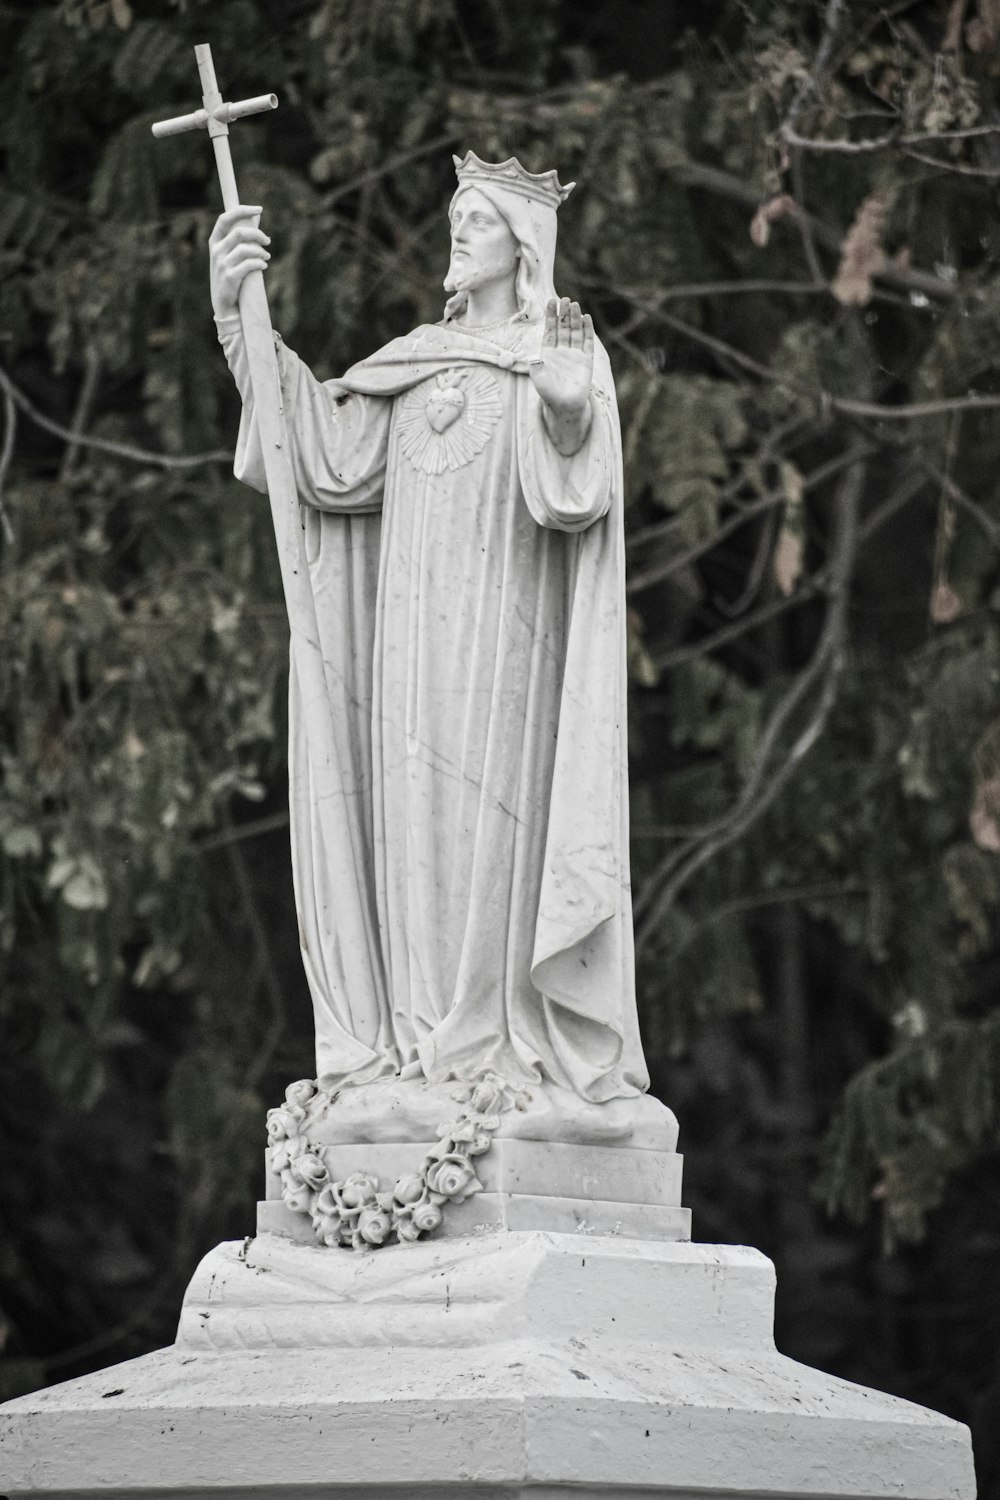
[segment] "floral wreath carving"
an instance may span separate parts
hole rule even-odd
[[[283,1202],[294,1212],[309,1216],[318,1243],[368,1252],[392,1241],[413,1242],[439,1229],[447,1203],[461,1203],[483,1189],[472,1160],[487,1153],[504,1112],[527,1106],[528,1094],[510,1087],[500,1075],[486,1071],[455,1095],[465,1105],[455,1122],[438,1127],[439,1139],[418,1170],[399,1177],[391,1189],[383,1189],[377,1176],[360,1171],[334,1182],[320,1152],[305,1136],[308,1108],[335,1098],[308,1079],[288,1085],[284,1104],[267,1112],[268,1166],[281,1178]]]

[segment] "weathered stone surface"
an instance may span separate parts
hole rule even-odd
[[[0,1491],[15,1500],[88,1500],[89,1496],[194,1497],[446,1496],[489,1497],[530,1492],[534,1500],[627,1492],[631,1500],[792,1497],[820,1500],[973,1500],[974,1485],[967,1429],[932,1412],[805,1368],[777,1354],[771,1337],[774,1272],[767,1259],[745,1248],[511,1232],[479,1239],[402,1245],[366,1255],[295,1246],[268,1236],[215,1250],[195,1275],[175,1347],[7,1405],[0,1425]]]

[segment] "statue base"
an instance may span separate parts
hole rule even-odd
[[[435,1239],[477,1236],[501,1230],[541,1230],[659,1240],[689,1240],[691,1211],[681,1206],[682,1156],[675,1151],[576,1145],[508,1137],[494,1139],[488,1152],[474,1159],[483,1190],[461,1202],[447,1203]],[[320,1149],[332,1179],[346,1179],[351,1173],[365,1172],[388,1184],[414,1170],[434,1147],[434,1141],[337,1144]],[[266,1200],[258,1205],[257,1232],[277,1234],[304,1244],[317,1243],[309,1216],[292,1211],[281,1199],[281,1179],[266,1167]]]
[[[191,1282],[174,1347],[9,1403],[0,1412],[0,1492],[11,1500],[88,1500],[115,1495],[140,1500],[239,1500],[439,1496],[467,1500],[530,1495],[533,1500],[572,1500],[625,1493],[632,1499],[791,1500],[973,1500],[974,1480],[967,1428],[923,1408],[816,1372],[779,1355],[772,1342],[774,1269],[760,1253],[744,1248],[570,1233],[511,1231],[398,1245],[367,1254],[302,1245],[268,1234],[211,1251]]]

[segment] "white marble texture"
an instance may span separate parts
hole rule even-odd
[[[678,1206],[681,1200],[682,1156],[672,1151],[621,1149],[498,1138],[487,1153],[475,1158],[477,1174],[486,1192],[532,1196],[590,1197],[621,1203]],[[407,1143],[354,1144],[330,1147],[322,1154],[332,1178],[345,1178],[353,1172],[367,1172],[392,1181],[411,1171],[435,1146],[434,1140],[423,1144]],[[282,1196],[280,1178],[269,1171],[266,1180],[266,1199],[277,1200]]]
[[[551,1082],[593,1104],[637,1097],[648,1085],[637,1028],[630,907],[625,729],[625,612],[621,442],[610,362],[577,304],[553,299],[556,211],[566,193],[553,172],[531,175],[513,161],[490,167],[470,153],[458,166],[445,318],[395,340],[333,381],[320,383],[290,349],[279,351],[285,446],[300,504],[309,605],[304,636],[291,609],[290,764],[293,867],[303,955],[316,1017],[317,1073],[330,1087],[393,1075],[439,1082],[494,1071],[516,1084]],[[241,247],[261,258],[260,231],[237,217],[213,237],[213,283],[220,336],[244,403],[235,470],[249,485],[267,489],[267,450],[228,266]],[[300,661],[319,649],[323,672],[306,680]]]
[[[623,1495],[636,1500],[973,1500],[975,1489],[967,1429],[935,1413],[805,1368],[776,1353],[772,1337],[773,1268],[752,1249],[510,1232],[481,1239],[405,1245],[364,1256],[294,1246],[268,1236],[215,1250],[198,1269],[186,1302],[177,1346],[9,1404],[0,1412],[0,1491],[15,1500],[92,1500],[113,1495],[139,1500],[333,1499],[414,1500],[418,1494],[465,1500],[572,1500]]]

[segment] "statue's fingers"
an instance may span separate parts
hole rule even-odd
[[[543,329],[542,346],[548,348],[555,347],[557,342],[557,305],[554,299],[550,299],[546,304],[544,325]]]
[[[270,244],[270,237],[258,227],[252,224],[246,223],[234,226],[230,233],[229,238],[234,243],[252,243],[264,246]]]
[[[574,301],[570,303],[569,315],[570,337],[570,346],[575,349],[583,349],[583,330],[581,310],[578,302]]]
[[[217,219],[210,236],[210,242],[217,242],[224,237],[235,225],[252,220],[256,222],[263,210],[261,206],[245,205],[240,205],[235,208],[223,212]]]
[[[592,358],[595,350],[595,336],[593,322],[591,315],[585,314],[582,318],[583,352]]]
[[[559,300],[558,331],[558,342],[560,347],[571,347],[571,339],[569,309],[569,299],[564,297]]]
[[[265,270],[269,264],[270,256],[269,252],[260,247],[243,247],[226,258],[224,263],[227,272],[243,277],[251,270],[256,269]]]

